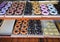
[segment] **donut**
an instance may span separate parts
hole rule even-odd
[[[27,25],[23,25],[21,29],[25,30],[29,27]]]
[[[11,5],[12,4],[9,4],[5,5],[5,7],[9,8]]]
[[[32,13],[37,14],[41,14],[41,12],[39,11],[35,11]]]
[[[6,13],[6,10],[2,8],[1,12],[4,13]]]
[[[39,7],[39,5],[33,5],[33,7]]]
[[[19,34],[20,30],[19,32],[19,29],[14,29],[13,32],[13,34],[17,34],[15,35]]]
[[[48,15],[50,13],[47,11],[42,11],[43,16],[44,15]]]
[[[49,7],[53,7],[53,4],[47,4],[48,9]]]
[[[37,7],[33,7],[34,10],[39,10],[41,9]]]
[[[45,4],[41,4],[40,7],[46,7],[46,5]]]
[[[11,4],[13,5],[11,6],[16,8],[17,6],[17,4]]]
[[[21,15],[22,13],[22,11],[20,9],[19,11],[15,11],[15,15]]]
[[[37,5],[40,4],[36,2],[34,3],[33,4],[33,5]]]
[[[42,6],[41,10],[46,11],[44,10],[49,10],[45,7],[44,9]]]
[[[16,24],[22,24],[22,21],[17,21]]]
[[[23,4],[24,6],[25,2],[19,2],[19,4]]]
[[[6,14],[9,15],[13,15],[14,11],[12,10],[8,10]]]
[[[21,30],[21,32],[20,33],[25,35],[25,33],[26,35],[28,31],[26,30]]]
[[[18,7],[24,7],[24,4],[19,4]]]
[[[2,15],[6,13],[5,9],[4,11],[3,9],[1,12],[0,10],[0,15]]]
[[[59,14],[58,13],[57,11],[50,11],[50,14],[55,15]]]
[[[56,10],[55,7],[49,7],[49,9],[48,7],[49,11],[54,10]]]
[[[18,7],[17,10],[21,10],[21,11],[25,8],[21,7]]]
[[[28,24],[26,20],[24,20],[23,24]]]
[[[8,4],[12,4],[12,1],[8,1]]]
[[[3,7],[2,10],[8,10],[8,7]]]
[[[18,3],[19,2],[15,1],[12,3],[17,5]]]
[[[4,7],[7,2],[3,1],[0,5],[0,8]]]
[[[16,24],[15,26],[16,30],[17,28],[21,28],[20,24]]]
[[[28,26],[28,23],[23,23],[23,26]]]
[[[17,9],[14,7],[12,7],[8,9],[15,11]]]

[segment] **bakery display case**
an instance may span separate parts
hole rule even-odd
[[[16,37],[20,37],[25,38],[23,37],[27,38],[31,37],[36,38],[60,38],[60,9],[59,11],[60,7],[60,2],[58,1],[4,1],[0,3],[0,38],[2,38],[7,37],[5,38],[9,37],[9,38],[13,37],[11,38]]]

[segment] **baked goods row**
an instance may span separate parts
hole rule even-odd
[[[43,35],[54,36],[58,36],[56,35],[60,36],[60,21],[58,20],[53,20],[55,21],[51,20],[42,20],[36,19],[38,20],[32,19],[23,19],[9,20],[4,20],[0,19],[0,35],[13,35],[11,34],[16,35]]]
[[[60,7],[60,6],[59,2],[58,4],[54,4],[54,5],[50,3],[48,4],[40,4],[40,2],[36,1],[26,1],[28,2],[24,1],[4,1],[0,3],[0,15],[59,15],[60,13],[60,9],[59,11]]]

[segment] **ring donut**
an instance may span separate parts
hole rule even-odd
[[[25,8],[21,7],[18,7],[17,10],[21,10],[21,11]]]
[[[19,4],[25,4],[25,2],[19,2]]]
[[[45,15],[49,15],[49,12],[47,11],[42,11],[42,14]]]
[[[47,10],[48,10],[48,8],[44,7],[46,8],[41,8],[41,10],[44,10],[42,11]]]
[[[16,30],[17,28],[21,28],[20,24],[16,24],[15,26]]]
[[[41,14],[41,12],[39,11],[35,11],[32,13],[37,14]]]
[[[26,35],[28,31],[26,30],[21,30],[21,32],[20,33],[25,35],[25,33]]]
[[[8,10],[6,14],[9,15],[13,15],[14,11],[12,10]]]
[[[40,10],[40,8],[36,7],[32,8],[35,10]]]
[[[17,24],[22,24],[22,21],[17,21],[16,25]]]
[[[12,7],[8,9],[15,11],[17,9],[14,7]]]
[[[24,7],[24,4],[19,4],[18,7]]]
[[[23,24],[29,24],[27,22],[29,21],[24,20]]]
[[[15,35],[19,34],[20,30],[19,32],[19,29],[14,29],[13,32],[13,34],[17,34]]]
[[[16,8],[17,6],[17,4],[11,4],[13,5],[11,6]]]
[[[45,4],[41,4],[40,7],[46,7],[46,5]]]
[[[19,2],[15,1],[12,3],[17,5],[18,3]]]
[[[15,11],[15,15],[21,15],[22,13],[22,11],[20,9],[19,11]]]
[[[26,30],[27,30],[28,26],[24,25],[23,25],[21,29]]]

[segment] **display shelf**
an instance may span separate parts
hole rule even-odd
[[[37,19],[42,20],[60,20],[60,15],[46,15],[48,16],[40,15],[33,15],[35,14],[29,15],[24,15],[24,12],[23,15],[10,15],[10,16],[5,14],[5,15],[2,16],[1,14],[0,19],[10,20],[14,20],[19,19],[17,20],[21,19],[23,20],[26,19],[32,19],[36,20],[34,19],[39,20]],[[25,35],[19,35],[21,34],[17,35],[12,34],[9,36],[0,36],[0,38],[18,38],[16,37],[21,38],[31,38],[29,37],[36,38],[60,38],[60,35],[55,36],[54,34],[53,36],[47,35],[42,34],[44,35],[27,35],[29,34]],[[45,1],[47,2],[43,1],[44,2],[40,1],[38,2],[41,4],[47,4],[49,3],[53,4],[57,4],[59,2],[57,1]],[[32,2],[33,2],[33,1],[32,0]],[[25,6],[25,8],[26,8],[26,7]],[[24,9],[24,11],[25,11],[25,10]],[[13,27],[14,27],[14,26],[13,25]]]
[[[38,38],[60,38],[60,35],[55,35],[57,36],[53,35],[43,35],[45,34],[41,35],[33,35],[35,34],[31,35],[28,34],[24,35],[20,35],[22,34],[16,35],[12,34],[9,36],[0,36],[0,38],[15,38],[19,37],[24,38],[31,38],[29,37]],[[25,19],[29,20],[27,19],[38,20],[42,20],[39,18],[12,18],[14,19],[9,18],[7,19],[6,17],[6,20],[12,20],[16,19],[20,20],[18,19],[27,20]],[[50,20],[54,20],[52,19],[47,19]],[[46,17],[45,20],[47,20]],[[56,17],[55,19],[57,19]],[[44,19],[43,18],[43,20],[44,20]]]

